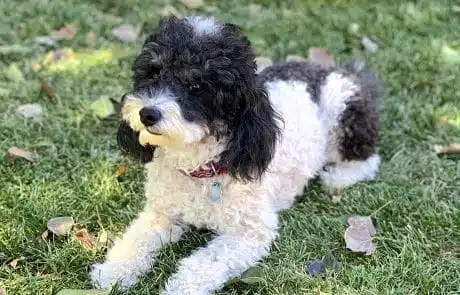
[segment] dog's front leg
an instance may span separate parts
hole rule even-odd
[[[220,235],[213,240],[204,248],[202,248],[189,257],[184,259],[181,263],[176,274],[169,279],[162,294],[163,295],[206,295],[211,294],[215,291],[221,289],[229,279],[240,276],[245,270],[254,265],[263,257],[267,255],[271,244],[277,234],[276,229],[268,229],[248,230],[245,231],[229,233]]]
[[[116,241],[114,245],[108,252],[105,263],[93,265],[90,275],[94,286],[100,288],[104,288],[109,287],[119,282],[122,288],[126,288],[135,284],[139,276],[150,268],[154,262],[154,252],[158,250],[164,245],[169,243],[178,241],[184,230],[181,226],[173,224],[169,218],[152,212],[144,211],[138,217],[129,227],[120,240]]]

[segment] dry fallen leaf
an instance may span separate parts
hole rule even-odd
[[[43,61],[43,64],[48,65],[57,64],[57,63],[72,59],[75,55],[72,49],[68,48],[63,48],[61,49],[57,49],[49,52],[45,57]]]
[[[342,201],[343,195],[341,194],[334,194],[333,196],[332,194],[331,200],[332,198],[332,203],[340,203]]]
[[[334,56],[329,49],[325,48],[317,48],[313,47],[309,49],[309,55],[308,59],[312,62],[321,66],[325,68],[330,68],[335,66]]]
[[[99,250],[102,249],[107,248],[109,244],[109,234],[106,230],[103,229],[99,232],[98,236],[97,241],[97,247]]]
[[[52,31],[50,34],[50,37],[54,40],[58,40],[56,41],[63,40],[69,40],[73,39],[76,33],[77,28],[75,24],[71,24],[66,26],[65,26],[56,31]]]
[[[22,257],[15,259],[10,262],[9,265],[14,269],[18,268],[17,267],[18,262],[25,259],[25,257]]]
[[[32,162],[36,161],[38,159],[38,155],[34,152],[30,151],[26,149],[22,149],[14,146],[10,148],[9,149],[5,158],[8,161],[12,160],[16,158],[21,158],[29,161]]]
[[[204,1],[202,0],[182,0],[183,5],[188,8],[191,9],[197,9],[203,6],[204,5]]]
[[[94,237],[90,236],[87,230],[86,229],[82,229],[78,231],[75,234],[76,239],[78,240],[82,243],[83,247],[89,250],[93,250],[95,246],[95,241]]]
[[[346,230],[344,236],[347,248],[354,252],[363,252],[367,255],[371,255],[376,249],[376,245],[372,241],[372,237],[376,234],[376,230],[372,222],[371,217],[353,216],[348,219],[349,226]]]
[[[0,286],[0,295],[7,295],[6,290],[5,288]]]
[[[442,146],[438,145],[434,146],[434,149],[437,155],[451,155],[460,154],[460,143],[455,143],[446,146]]]
[[[366,36],[362,38],[361,42],[364,48],[370,52],[375,53],[378,49],[378,43],[374,40]]]
[[[414,81],[410,86],[411,89],[419,89],[421,90],[426,88],[430,88],[434,87],[434,85],[431,81],[425,80],[421,80],[423,81]]]
[[[48,36],[40,36],[35,38],[35,42],[36,42],[40,45],[56,48],[54,47],[58,47],[58,44],[55,39],[52,38]]]
[[[125,165],[121,164],[118,168],[116,172],[116,176],[117,178],[121,177],[126,174],[127,170],[127,167]]]
[[[120,40],[124,42],[132,42],[136,40],[137,36],[137,34],[136,30],[133,25],[127,24],[123,24],[113,29],[112,30],[112,34],[118,38]]]
[[[444,125],[448,124],[449,122],[449,118],[445,116],[441,116],[443,117],[439,118],[439,124]]]
[[[42,107],[38,104],[26,104],[19,106],[16,110],[16,112],[25,118],[34,118],[40,116],[42,113]]]
[[[257,72],[259,73],[269,66],[273,65],[273,61],[268,57],[261,56],[257,57],[255,59],[257,66]]]
[[[16,112],[20,115],[25,118],[35,118],[39,117],[42,113],[43,112],[42,107],[38,104],[26,104],[19,106],[16,110]]]
[[[50,101],[54,102],[56,101],[56,97],[55,97],[53,88],[46,82],[48,81],[42,80],[41,81],[41,91],[48,97]]]
[[[50,219],[47,223],[47,229],[56,235],[60,236],[68,234],[72,228],[74,224],[74,221],[72,217],[58,217]]]

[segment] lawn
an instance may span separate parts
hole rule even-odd
[[[306,55],[309,47],[328,47],[339,62],[352,58],[364,58],[383,80],[386,90],[384,101],[382,132],[379,148],[383,161],[381,171],[376,181],[356,185],[343,192],[341,201],[336,202],[318,185],[313,185],[293,208],[281,216],[282,231],[269,257],[262,261],[263,281],[256,284],[235,283],[217,294],[261,294],[265,295],[298,294],[460,294],[460,163],[457,158],[439,157],[432,150],[433,145],[460,142],[460,8],[450,1],[366,1],[358,0],[326,1],[304,0],[280,1],[206,1],[197,12],[214,15],[218,20],[233,22],[243,27],[258,54],[279,61],[290,55]],[[74,236],[75,230],[86,229],[95,237],[106,231],[111,237],[119,234],[136,214],[143,203],[142,166],[119,153],[115,138],[117,118],[98,119],[90,108],[92,102],[105,96],[118,99],[130,86],[130,66],[143,40],[163,14],[170,12],[180,15],[194,12],[184,8],[180,1],[153,1],[27,0],[29,1],[0,1],[0,157],[12,146],[34,150],[40,157],[33,163],[18,159],[0,162],[0,286],[10,294],[55,294],[63,288],[89,288],[88,266],[104,258],[104,246],[86,249]],[[188,234],[178,245],[167,247],[160,253],[158,263],[135,287],[125,292],[114,290],[112,294],[156,294],[181,258],[213,236],[205,230]],[[377,223],[376,252],[369,257],[346,250],[343,235],[346,228],[346,217],[351,215],[373,216]],[[72,66],[38,66],[49,50],[34,39],[70,24],[76,25],[76,37],[58,42],[62,48],[71,48],[75,54]],[[328,250],[341,262],[341,272],[313,279],[305,273],[305,266],[322,257]],[[41,237],[48,219],[58,216],[72,216],[77,224],[68,237]],[[111,34],[112,29],[124,23],[133,24],[139,31],[139,37],[134,43],[123,43]],[[24,119],[15,112],[19,105],[39,103],[44,110],[39,118]],[[360,45],[363,35],[378,40],[379,48],[373,54]],[[50,99],[41,89],[42,80],[52,88],[54,99]],[[121,164],[128,169],[121,178],[116,175]],[[16,267],[10,263],[19,257]]]

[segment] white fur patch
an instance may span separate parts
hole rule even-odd
[[[196,123],[188,121],[184,118],[180,107],[170,91],[165,89],[152,96],[148,93],[140,94],[139,97],[133,96],[128,96],[122,111],[123,119],[127,121],[134,130],[139,131],[143,131],[147,129],[140,121],[139,112],[142,107],[153,107],[159,110],[162,115],[162,119],[153,126],[149,127],[148,130],[162,135],[157,137],[159,142],[150,142],[150,144],[156,144],[164,147],[169,146],[180,146],[198,142],[204,138],[208,131],[206,127]]]
[[[214,19],[213,17],[191,16],[185,18],[191,25],[193,27],[194,31],[198,36],[207,35],[212,35],[216,34],[220,31],[221,27],[221,25],[217,24]]]
[[[335,166],[328,167],[328,170],[321,173],[320,176],[323,183],[328,189],[341,189],[351,185],[360,181],[366,181],[374,179],[376,175],[380,165],[380,157],[376,154],[375,154],[364,161],[356,161],[342,162]]]
[[[346,103],[359,89],[357,85],[352,80],[340,73],[334,72],[327,76],[321,89],[320,102],[320,107],[322,111],[322,117],[326,125],[331,129],[337,125],[339,116],[343,113],[346,108]]]

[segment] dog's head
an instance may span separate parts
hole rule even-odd
[[[227,166],[232,176],[246,180],[257,178],[265,171],[272,158],[279,132],[274,111],[263,87],[257,80],[254,54],[248,40],[234,24],[218,24],[211,18],[194,16],[181,19],[172,18],[161,21],[154,32],[147,39],[133,66],[134,76],[134,93],[126,95],[122,110],[123,122],[120,127],[118,137],[121,147],[144,161],[151,161],[154,148],[140,145],[138,141],[139,132],[145,130],[155,135],[158,141],[153,144],[158,147],[179,148],[196,145],[212,135],[227,147],[220,157],[221,163]]]

